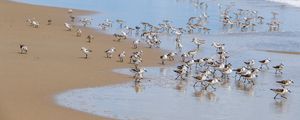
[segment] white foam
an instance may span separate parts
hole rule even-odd
[[[269,1],[281,3],[287,4],[292,6],[299,7],[300,7],[300,0],[267,0]]]

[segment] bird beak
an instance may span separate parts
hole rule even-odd
[[[288,90],[289,93],[292,93],[290,92],[292,91]]]

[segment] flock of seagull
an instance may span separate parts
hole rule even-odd
[[[134,30],[136,35],[140,38],[132,41],[132,49],[138,49],[139,44],[143,42],[150,48],[159,48],[162,41],[158,38],[161,33],[165,33],[176,36],[175,40],[176,48],[180,52],[170,52],[160,56],[161,64],[164,65],[169,61],[175,61],[175,59],[180,58],[182,65],[179,65],[174,71],[177,75],[176,79],[186,80],[194,68],[197,72],[197,75],[192,76],[195,80],[193,87],[200,87],[207,91],[210,88],[215,91],[216,89],[215,85],[229,80],[232,73],[234,72],[236,80],[246,85],[255,85],[255,78],[257,78],[261,70],[264,69],[268,70],[269,68],[270,59],[266,59],[259,61],[261,67],[255,67],[255,60],[245,61],[244,66],[240,68],[233,69],[231,63],[228,62],[229,55],[225,48],[225,44],[221,43],[213,42],[211,46],[215,48],[217,57],[195,58],[199,52],[201,45],[206,44],[204,40],[196,37],[191,40],[197,48],[183,53],[181,51],[183,46],[181,43],[181,37],[184,32],[190,34],[197,30],[204,33],[202,34],[208,34],[210,30],[209,28],[205,27],[209,16],[206,11],[208,6],[205,2],[195,2],[204,13],[197,17],[189,17],[186,28],[182,27],[175,27],[170,20],[164,20],[156,26],[146,22],[141,22],[141,24],[134,27],[129,27],[124,20],[118,19],[115,21],[123,32],[112,34],[115,38],[114,41],[119,42],[127,39],[129,35],[132,35]],[[253,10],[248,10],[238,9],[237,11],[233,11],[231,6],[225,7],[225,9],[219,4],[220,14],[220,20],[224,28],[230,29],[233,28],[240,28],[242,32],[247,32],[249,28],[253,31],[256,24],[262,24],[264,17],[257,15],[258,12]],[[140,82],[144,77],[144,73],[148,71],[139,65],[143,62],[142,56],[144,51],[140,50],[141,51],[134,52],[129,56],[130,62],[135,67],[130,70],[135,73],[133,77],[136,82]],[[270,89],[276,93],[274,98],[275,100],[279,94],[282,98],[286,98],[285,94],[291,91],[287,87],[294,82],[291,80],[275,81],[282,86],[282,88]],[[271,22],[266,24],[269,25],[269,31],[279,31],[280,21],[276,18],[277,13],[273,12],[273,17]],[[67,31],[72,31],[76,27],[74,22],[77,18],[72,15],[73,9],[68,10],[70,21],[73,23],[63,23]],[[102,30],[106,30],[112,28],[114,21],[107,19],[97,26]],[[107,58],[112,58],[117,49],[114,46],[104,51]],[[272,67],[275,69],[275,74],[279,75],[283,74],[284,64],[280,64]],[[38,28],[40,24],[35,18],[26,20],[33,28]],[[83,18],[78,21],[84,26],[91,25],[93,19],[89,18]],[[92,50],[85,47],[80,47],[85,59],[92,53]],[[24,44],[20,44],[20,53],[25,55],[28,51],[28,47]],[[126,52],[122,51],[118,56],[120,62],[124,62],[126,58]],[[82,30],[79,28],[74,31],[76,31],[76,37],[82,37]],[[91,43],[94,38],[93,34],[86,37],[88,43]],[[47,25],[51,25],[52,21],[50,18]]]

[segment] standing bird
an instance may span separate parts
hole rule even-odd
[[[276,93],[276,95],[274,97],[275,100],[278,95],[279,95],[283,98],[287,99],[286,95],[285,97],[284,95],[288,93],[288,92],[291,93],[291,91],[285,88],[281,89],[269,89]]]
[[[22,44],[19,45],[20,50],[20,54],[27,54],[28,50],[28,47],[26,45]]]
[[[89,58],[88,57],[88,54],[91,54],[92,50],[88,49],[84,47],[81,47],[81,51],[85,54],[85,59]]]
[[[138,44],[140,43],[140,40],[137,40],[133,41],[133,48],[136,49],[138,48]]]
[[[205,43],[205,40],[201,40],[198,38],[193,38],[192,42],[196,45],[199,50],[200,46],[201,45]]]
[[[81,37],[82,33],[82,30],[81,29],[77,29],[76,34],[77,37]]]
[[[215,91],[216,89],[214,86],[214,85],[219,83],[220,82],[218,78],[212,78],[214,79],[205,80],[203,81],[207,82],[207,86],[206,84],[205,89],[206,91],[209,86],[213,88]]]
[[[193,76],[193,79],[194,77],[197,81],[194,83],[193,87],[196,87],[197,83],[199,83],[200,82],[203,87],[204,85],[204,83],[203,82],[207,79],[208,75],[206,72],[204,73],[202,73],[196,76]]]
[[[120,28],[123,28],[123,23],[124,25],[125,21],[120,19],[118,19],[115,21],[119,24]]]
[[[87,37],[88,41],[86,42],[91,43],[91,40],[95,39],[94,38],[94,36],[92,35],[88,35]]]
[[[105,52],[107,56],[107,58],[112,58],[112,54],[117,50],[113,47],[109,49],[105,51]]]
[[[174,61],[175,60],[175,56],[178,54],[175,52],[171,52],[167,54],[168,57],[170,61]]]
[[[199,51],[195,50],[190,50],[189,52],[188,50],[188,54],[187,52],[188,56],[192,57],[193,60],[194,58],[194,57],[197,53]]]
[[[281,75],[283,72],[282,71],[284,67],[284,65],[282,63],[280,64],[272,67],[276,70],[275,73],[276,74],[278,74],[279,71]]]
[[[272,62],[271,61],[269,58],[264,60],[259,61],[261,64],[260,69],[264,68],[262,67],[265,66],[266,66],[267,70],[268,68],[269,70],[268,63]]]
[[[125,56],[126,58],[126,54],[125,51],[123,51],[118,55],[121,63],[122,61],[123,63]]]
[[[252,59],[253,60],[247,61],[244,62],[248,69],[254,68],[253,67],[255,63],[256,62]]]
[[[281,81],[276,81],[276,83],[280,84],[284,89],[286,85],[287,86],[288,86],[294,83],[292,80],[279,80]]]
[[[70,16],[71,22],[73,22],[75,21],[75,16],[70,15],[69,18]]]
[[[168,58],[168,56],[167,55],[164,55],[160,56],[160,57],[162,61],[163,66],[164,65]]]

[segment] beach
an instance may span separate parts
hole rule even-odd
[[[299,77],[299,65],[300,27],[299,16],[300,8],[292,3],[300,3],[295,0],[287,0],[283,3],[279,0],[180,0],[100,0],[80,0],[76,1],[60,0],[2,0],[0,4],[0,82],[0,120],[84,120],[120,119],[125,120],[179,120],[186,119],[190,120],[207,119],[233,120],[238,119],[248,120],[257,119],[287,120],[296,119],[299,113],[300,98],[298,94],[300,90]],[[142,58],[140,69],[133,69],[134,65],[129,62],[129,55],[140,50],[143,50],[142,57],[136,55],[136,64]],[[111,59],[106,57],[105,51],[113,47],[117,49]],[[37,20],[40,24],[38,28],[34,28],[27,20]],[[28,48],[28,54],[21,54],[20,44],[23,44]],[[118,56],[122,51],[126,52],[125,62],[120,62]],[[64,23],[75,25],[71,31],[67,31]],[[117,36],[126,37],[126,40],[116,41]],[[82,30],[82,34],[79,38],[76,32],[78,28]],[[90,44],[86,38],[90,35],[94,36]],[[70,15],[76,16],[75,22],[71,22]],[[138,44],[138,49],[133,49],[133,43]],[[277,81],[290,81],[285,85]],[[84,52],[91,52],[86,59]],[[82,50],[82,46],[93,51]],[[88,27],[82,27],[85,21]],[[47,25],[50,19],[52,25]],[[162,61],[167,62],[164,66]]]
[[[99,33],[92,29],[88,28],[80,28],[84,31],[82,37],[76,37],[75,31],[67,32],[63,24],[69,19],[69,15],[66,9],[22,4],[4,0],[0,2],[0,34],[0,53],[1,57],[0,62],[0,92],[1,96],[0,101],[0,120],[55,120],[95,120],[108,119],[83,113],[56,105],[53,99],[54,95],[70,89],[110,85],[118,83],[123,83],[132,80],[130,76],[114,73],[111,70],[118,68],[127,68],[133,66],[128,64],[128,60],[123,63],[118,62],[116,53],[112,59],[105,58],[105,50],[112,47],[116,47],[118,53],[125,50],[128,54],[136,50],[131,48],[131,41],[114,42],[112,36]],[[143,66],[158,66],[160,61],[158,55],[162,52],[158,49],[149,49],[144,47],[140,47],[144,52],[144,57]],[[29,18],[36,18],[41,24],[39,28],[33,28],[24,22]],[[81,47],[87,47],[93,50],[93,52],[88,59],[82,59],[83,55],[80,50]],[[19,54],[19,44],[26,44],[29,48],[28,54]],[[94,12],[88,11],[74,10],[74,15],[84,15],[93,14]],[[86,36],[89,34],[93,34],[95,38],[92,43],[86,43]],[[47,25],[48,18],[53,21],[53,25]]]

